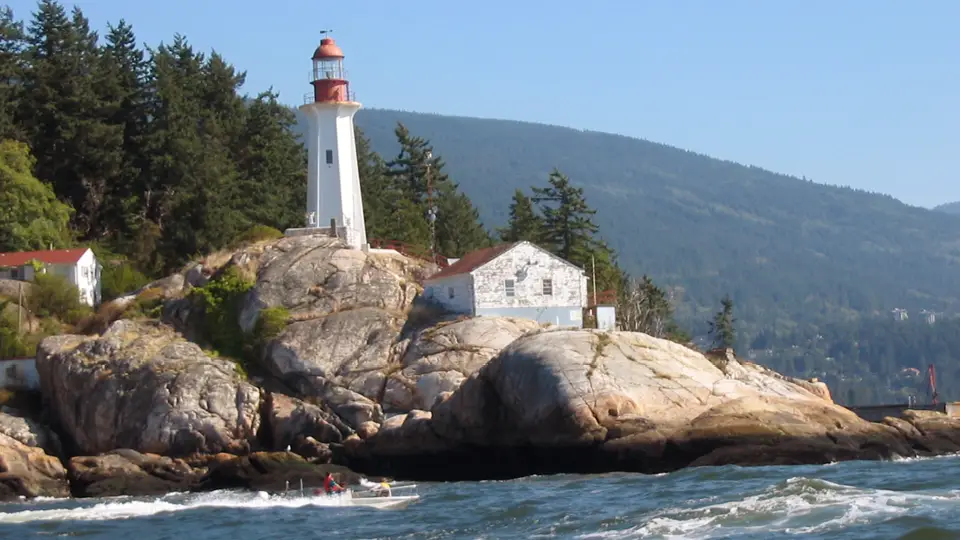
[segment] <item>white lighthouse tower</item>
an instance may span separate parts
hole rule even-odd
[[[300,109],[308,119],[306,142],[308,152],[307,231],[327,232],[340,238],[350,247],[357,249],[368,249],[359,178],[353,116],[362,107],[351,94],[343,65],[344,54],[331,37],[325,37],[312,56],[313,68],[309,78],[313,87],[312,98],[308,96]]]

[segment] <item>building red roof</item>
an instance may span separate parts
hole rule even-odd
[[[507,243],[474,251],[466,254],[454,263],[428,278],[427,281],[437,279],[468,273],[491,261],[518,244],[516,243]]]
[[[28,263],[32,260],[36,260],[48,264],[76,264],[89,248],[74,248],[72,249],[20,252],[4,253],[0,253],[0,267],[17,267],[22,266]]]

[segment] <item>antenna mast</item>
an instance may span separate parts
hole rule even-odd
[[[426,167],[427,206],[427,217],[430,224],[430,233],[431,237],[430,244],[430,248],[431,260],[435,263],[437,258],[435,248],[435,225],[437,217],[438,208],[434,203],[433,193],[432,170],[432,152],[427,150],[426,155],[427,162]]]

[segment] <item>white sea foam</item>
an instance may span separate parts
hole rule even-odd
[[[960,498],[960,492],[941,495],[858,488],[818,479],[794,477],[769,488],[760,493],[737,500],[701,506],[665,509],[647,516],[643,523],[624,530],[596,532],[579,536],[585,539],[615,539],[656,537],[663,538],[706,538],[751,533],[771,533],[800,534],[821,533],[850,526],[909,514],[920,506],[928,507],[939,503],[945,507],[954,505]]]
[[[353,506],[349,498],[301,496],[291,497],[269,496],[265,498],[257,493],[213,492],[207,494],[180,496],[170,494],[151,500],[135,500],[102,502],[70,508],[41,509],[16,512],[0,513],[0,523],[24,523],[42,521],[102,521],[143,517],[166,513],[172,513],[201,508],[241,508],[252,509],[318,507],[340,507]]]

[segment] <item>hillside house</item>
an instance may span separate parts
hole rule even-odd
[[[424,295],[449,311],[474,316],[505,316],[525,318],[566,327],[583,327],[583,311],[588,305],[587,278],[583,269],[529,242],[524,241],[499,245],[469,253],[424,281]]]
[[[101,298],[101,267],[91,249],[86,248],[43,251],[0,253],[0,279],[11,279],[25,281],[34,281],[34,261],[42,264],[43,272],[61,276],[79,289],[81,302],[91,306],[99,305]]]

